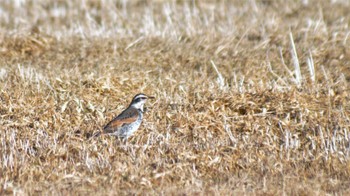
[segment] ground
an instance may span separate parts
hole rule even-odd
[[[350,104],[349,91],[350,69],[350,2],[346,0],[260,1],[129,1],[45,1],[0,1],[0,194],[17,194],[21,195],[44,194],[62,195],[67,194],[208,194],[219,195],[232,194],[303,195],[350,194],[350,135],[349,130]],[[157,97],[146,103],[145,119],[138,132],[125,143],[107,135],[92,137],[110,120],[126,108],[134,95],[141,92]]]

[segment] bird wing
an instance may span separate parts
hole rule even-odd
[[[116,117],[111,121],[104,127],[104,133],[112,133],[118,131],[118,129],[127,124],[129,124],[135,122],[138,118],[138,113],[137,109],[133,108],[129,108],[128,110],[124,110],[121,114]]]

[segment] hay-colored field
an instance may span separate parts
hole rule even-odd
[[[350,1],[344,0],[262,1],[258,0],[205,2],[187,1],[87,1],[5,0],[0,3],[0,194],[30,195],[101,194],[240,194],[297,195],[350,194],[350,104],[349,91],[350,69]],[[125,143],[108,136],[90,137],[126,107],[134,95],[140,92],[155,96],[155,100],[148,102],[144,121],[138,132]]]

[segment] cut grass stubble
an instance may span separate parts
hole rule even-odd
[[[310,1],[284,3],[275,1],[197,2],[85,1],[81,3],[68,1],[53,2],[49,1],[0,2],[1,13],[0,63],[0,114],[1,118],[0,145],[0,194],[64,194],[68,193],[87,194],[93,192],[104,194],[118,193],[153,194],[181,193],[242,194],[304,194],[349,193],[350,175],[349,155],[350,151],[348,86],[350,54],[348,39],[349,4],[345,1],[315,3]],[[125,143],[106,136],[91,138],[107,122],[126,107],[133,95],[140,92],[156,96],[156,100],[148,103],[144,121],[139,131]]]

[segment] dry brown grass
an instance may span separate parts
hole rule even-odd
[[[241,1],[208,3],[148,1],[117,2],[106,0],[101,2],[89,1],[82,3],[75,1],[18,1],[0,2],[0,124],[0,194],[116,194],[159,194],[180,193],[297,195],[338,194],[350,194],[350,135],[349,130],[350,28],[350,6],[348,0],[328,1]],[[134,94],[140,92],[156,96],[156,100],[147,104],[148,109],[141,129],[125,144],[109,137],[90,138],[91,134],[97,131],[114,116],[124,109]],[[295,45],[297,55],[290,49]]]

